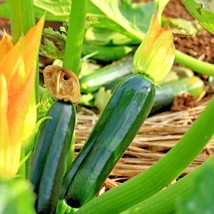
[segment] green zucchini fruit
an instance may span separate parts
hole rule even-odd
[[[156,88],[156,92],[155,99],[154,103],[152,107],[151,113],[154,113],[170,105],[176,95],[185,93],[187,92],[191,94],[196,97],[199,97],[200,95],[204,90],[205,86],[204,87],[204,83],[199,77],[195,76],[190,77],[182,78],[174,82],[167,83],[162,85],[161,86]]]
[[[38,141],[33,156],[31,165],[30,180],[33,186],[33,191],[37,194],[36,209],[38,213],[55,213],[57,203],[61,186],[67,158],[70,146],[75,125],[75,110],[72,104],[65,103],[57,101],[51,107],[47,114],[52,119],[47,119],[43,124],[40,131]]]
[[[129,75],[127,74],[131,74],[132,68],[132,58],[128,57],[124,58],[124,59],[109,65],[105,66],[99,70],[93,72],[80,78],[80,89],[82,93],[89,93],[97,91],[101,86],[109,83],[120,78]]]
[[[132,74],[123,80],[117,87],[95,126],[86,142],[63,179],[62,192],[62,198],[64,198],[68,204],[74,207],[79,207],[86,203],[94,197],[95,197],[105,180],[119,159],[135,137],[139,129],[149,113],[152,106],[155,95],[155,89],[154,85],[146,75],[142,74]]]

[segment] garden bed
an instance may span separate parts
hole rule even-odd
[[[205,107],[208,102],[213,95],[213,87],[208,87],[207,85],[206,76],[199,75],[205,82],[206,86],[206,92],[202,96],[200,102],[198,102],[197,106],[179,112],[167,111],[148,117],[144,124],[131,144],[112,171],[109,177],[104,184],[104,189],[109,189],[114,187],[140,173],[147,169],[162,157],[179,141]],[[193,37],[177,38],[175,42],[176,48],[181,51],[201,60],[211,63],[214,63],[214,55],[212,51],[214,47],[214,36],[204,28],[203,30]],[[99,115],[94,111],[81,107],[77,117],[78,121],[76,128],[76,151],[75,156],[79,152],[93,127],[98,119]],[[194,18],[189,13],[183,5],[180,0],[170,0],[164,12],[164,17],[181,18],[194,21]],[[195,169],[214,154],[214,136],[204,149],[183,173],[181,176],[184,176]]]
[[[182,111],[177,112],[167,111],[148,117],[130,146],[119,161],[111,173],[105,184],[106,189],[114,187],[140,173],[147,169],[167,153],[182,137],[205,107],[208,101],[211,97],[211,95],[199,101],[201,102],[195,107]],[[76,128],[76,155],[83,145],[93,127],[98,119],[99,115],[85,108],[81,108],[78,113],[77,118],[78,122]],[[214,154],[214,136],[201,153],[183,173],[182,176],[183,176],[195,169]]]

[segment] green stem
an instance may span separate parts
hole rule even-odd
[[[10,8],[10,17],[11,27],[13,42],[16,43],[21,36],[26,34],[31,27],[35,25],[35,20],[33,7],[32,0],[9,0]]]
[[[192,172],[178,181],[176,183],[161,191],[160,191],[146,200],[132,207],[121,213],[122,214],[131,214],[135,213],[152,214],[163,214],[172,213],[175,211],[176,207],[176,202],[178,198],[184,198],[189,195],[192,189],[195,180],[199,174],[203,173],[208,164],[209,164],[210,168],[214,170],[214,157],[212,157]]]
[[[207,75],[214,76],[214,65],[203,61],[201,61],[185,54],[177,50],[176,51],[175,62],[176,62],[189,68],[201,74],[205,74]]]
[[[80,68],[80,63],[82,48],[84,34],[86,17],[86,6],[87,0],[73,0],[71,6],[71,12],[68,27],[69,25],[68,31],[65,49],[63,61],[63,67],[73,71],[77,76],[79,76]]]
[[[121,212],[138,203],[148,198],[156,193],[162,189],[181,174],[183,171],[194,159],[201,151],[208,142],[214,133],[214,116],[213,112],[214,106],[214,98],[212,98],[205,110],[204,110],[178,143],[161,159],[147,170],[140,174],[125,182],[119,186],[108,191],[102,195],[96,198],[89,202],[77,211],[78,214],[85,213],[89,214],[92,213],[100,213],[104,214],[111,213],[117,213]]]

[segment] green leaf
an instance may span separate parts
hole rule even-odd
[[[156,6],[154,2],[144,3],[133,3],[124,1],[123,4],[120,5],[120,8],[121,12],[126,19],[130,21],[133,25],[140,29],[142,32],[146,33],[149,27],[150,22],[152,15],[156,10]]]
[[[169,24],[171,29],[175,29],[180,31],[181,33],[185,35],[186,33],[187,37],[189,35],[195,35],[197,34],[199,30],[197,26],[192,22],[188,20],[180,18],[170,18],[165,19],[163,18],[162,20],[163,24],[162,22],[163,26],[167,21]]]
[[[92,26],[88,28],[85,34],[85,41],[89,43],[93,42],[93,44],[100,45],[107,45],[111,44],[116,45],[122,45],[129,44],[133,43],[133,40],[130,38],[122,34],[112,30],[104,28],[100,28]]]
[[[210,0],[182,0],[183,3],[192,16],[197,19],[200,23],[202,25],[208,30],[212,33],[214,33],[214,1]]]
[[[214,172],[213,168],[209,165],[206,165],[206,166],[202,172],[197,176],[193,185],[193,190],[189,195],[187,198],[178,200],[177,209],[177,214],[184,214],[182,213],[188,214],[192,214],[192,213],[196,214],[200,214],[205,213],[210,214],[214,213],[214,184],[213,180],[214,176]]]
[[[18,179],[12,179],[14,180],[10,180],[4,181],[5,180],[0,180],[0,213],[5,214],[23,214],[23,212],[26,214],[34,214],[36,213],[34,209],[34,197],[33,193],[31,190],[30,182],[29,184],[26,180]]]
[[[95,26],[98,27],[107,28],[121,33],[137,41],[135,42],[137,43],[141,42],[141,41],[144,36],[144,34],[125,18],[120,11],[119,6],[119,0],[110,0],[112,1],[106,0],[90,0],[89,2],[88,0],[87,11],[88,15],[93,16],[98,18],[98,23],[96,24],[95,22]]]
[[[66,20],[70,14],[71,2],[70,0],[37,0],[33,0],[34,5],[38,8],[49,13],[49,14],[53,14],[54,16],[64,18],[64,20]]]
[[[63,21],[67,20],[70,13],[70,1],[68,0],[66,4],[65,5],[65,1],[62,7],[60,4],[61,0],[55,1],[55,4],[52,5],[50,10],[50,8],[49,5],[53,3],[53,1],[49,1],[47,2],[48,4],[46,6],[46,1],[44,0],[34,0],[33,5],[34,3],[34,9],[35,15],[37,18],[41,18],[45,13],[45,19],[51,21]],[[0,16],[7,18],[10,18],[10,10],[9,6],[8,1],[4,1],[6,2],[0,4]],[[55,5],[57,5],[58,3],[58,6]]]

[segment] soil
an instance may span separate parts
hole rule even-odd
[[[181,51],[201,60],[206,61],[212,63],[214,63],[214,55],[212,49],[213,51],[214,45],[214,35],[213,35],[205,29],[203,29],[195,36],[190,37],[186,38],[178,38],[175,42],[176,48]],[[181,0],[170,0],[165,9],[163,15],[167,17],[176,18],[182,18],[195,22],[196,20],[191,16],[182,3]]]

